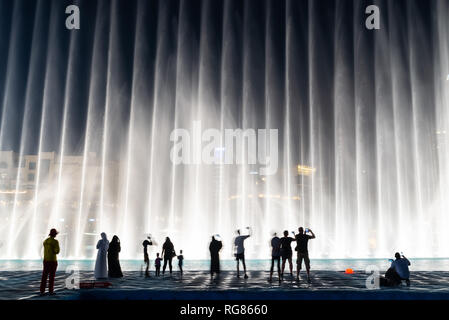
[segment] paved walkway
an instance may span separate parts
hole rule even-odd
[[[357,271],[351,275],[336,271],[313,271],[311,284],[307,283],[305,273],[302,273],[300,282],[289,276],[285,275],[285,280],[279,284],[275,276],[272,283],[268,282],[269,273],[265,271],[249,271],[249,279],[237,278],[235,272],[223,271],[219,280],[211,280],[207,271],[188,271],[181,280],[178,272],[174,272],[172,276],[167,275],[159,277],[152,276],[148,278],[143,277],[139,271],[132,271],[124,272],[124,279],[111,279],[112,287],[105,289],[93,289],[71,290],[65,288],[65,282],[69,275],[62,271],[57,272],[55,287],[56,295],[42,297],[38,295],[41,271],[2,271],[0,275],[0,299],[49,299],[62,300],[85,299],[187,299],[191,300],[202,299],[351,299],[449,299],[449,272],[436,271],[432,272],[413,272],[411,278],[412,286],[408,288],[404,285],[398,288],[384,288],[377,290],[368,290],[364,284],[368,276],[364,271]],[[80,271],[81,282],[93,279],[93,272]]]

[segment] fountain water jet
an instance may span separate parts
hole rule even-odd
[[[381,30],[365,30],[363,2],[271,1],[144,1],[100,0],[93,5],[79,0],[82,11],[91,15],[76,32],[55,27],[65,18],[59,16],[61,2],[37,2],[34,7],[19,1],[8,8],[12,13],[9,47],[1,47],[0,56],[8,56],[2,100],[0,147],[7,150],[0,151],[0,207],[6,247],[0,258],[39,258],[42,240],[52,226],[61,230],[62,258],[93,258],[95,241],[101,231],[121,237],[124,258],[138,258],[141,253],[141,242],[150,232],[160,244],[169,235],[189,259],[208,257],[207,245],[211,235],[219,233],[224,240],[223,258],[232,258],[231,242],[235,229],[253,225],[254,235],[247,243],[247,258],[268,257],[270,232],[309,227],[318,233],[310,247],[314,257],[382,257],[401,250],[412,256],[447,256],[447,193],[449,189],[448,150],[448,74],[447,4],[441,0],[430,3],[397,1],[381,5]],[[260,165],[249,164],[243,151],[237,164],[175,164],[170,161],[170,132],[180,127],[201,138],[193,123],[201,121],[203,128],[230,129],[279,129],[279,170],[275,175],[260,176]],[[33,29],[33,36],[22,40],[30,52],[15,56],[19,35]],[[221,135],[222,146],[215,152],[219,160],[229,152]],[[35,17],[32,26],[22,25],[25,10]],[[194,156],[199,159],[204,146],[194,144]],[[12,75],[16,65],[28,65],[23,73]],[[50,13],[46,23],[41,21],[48,5]],[[22,103],[17,97],[22,87],[25,92]],[[90,82],[78,87],[81,78]],[[239,151],[248,150],[244,143]]]

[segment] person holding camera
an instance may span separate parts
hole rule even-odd
[[[409,267],[411,264],[409,260],[403,255],[396,252],[395,255],[395,259],[391,264],[391,268],[395,273],[394,278],[398,279],[398,283],[400,284],[402,280],[406,281],[407,286],[410,286],[410,279],[409,281],[410,274]]]
[[[299,275],[301,268],[303,259],[306,268],[307,274],[307,279],[310,284],[310,261],[308,251],[308,241],[311,239],[316,239],[315,235],[311,229],[306,229],[306,233],[302,227],[299,227],[298,230],[299,234],[295,235],[295,240],[296,238],[297,245],[295,249],[297,252],[297,280],[299,280]],[[310,235],[306,234],[310,232]]]

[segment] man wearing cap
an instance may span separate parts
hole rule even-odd
[[[45,294],[46,283],[49,276],[49,294],[53,294],[54,289],[54,285],[55,275],[57,267],[57,254],[60,252],[59,243],[55,238],[58,233],[55,228],[50,230],[49,236],[43,243],[44,249],[43,270],[40,288],[41,295]]]

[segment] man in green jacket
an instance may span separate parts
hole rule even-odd
[[[43,270],[40,288],[41,295],[45,294],[46,283],[49,276],[49,293],[50,295],[54,294],[54,285],[55,275],[57,267],[57,255],[60,252],[59,243],[55,238],[58,233],[55,229],[51,229],[49,236],[43,243],[44,249]]]

